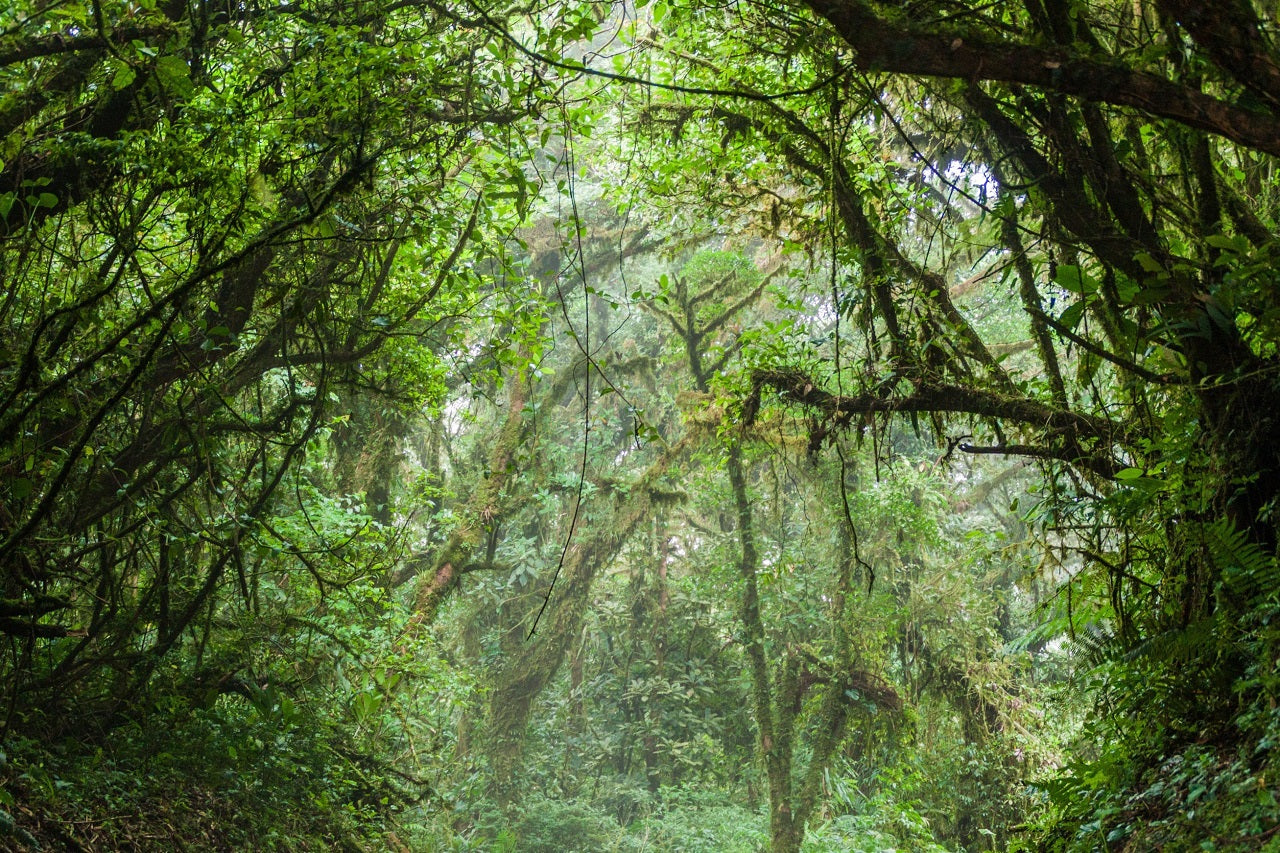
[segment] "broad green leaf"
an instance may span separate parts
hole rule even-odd
[[[116,70],[112,78],[111,84],[112,88],[118,91],[127,87],[133,83],[137,76],[136,71],[132,66],[126,63],[117,61],[116,66]]]
[[[1085,308],[1085,302],[1082,300],[1072,304],[1065,309],[1059,319],[1059,322],[1068,329],[1074,331],[1082,319]]]
[[[190,96],[194,92],[195,88],[190,78],[190,70],[187,64],[180,56],[167,55],[160,58],[156,64],[156,72],[163,85],[171,89],[177,94],[184,97]]]
[[[1088,295],[1098,291],[1099,282],[1075,265],[1065,264],[1058,266],[1053,281],[1059,286],[1071,292],[1083,295]]]
[[[1230,236],[1218,234],[1211,234],[1204,238],[1206,244],[1212,247],[1240,254],[1242,254],[1248,251],[1248,241],[1243,237],[1239,235],[1234,235]]]

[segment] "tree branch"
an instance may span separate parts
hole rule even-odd
[[[883,20],[860,0],[806,0],[810,9],[828,21],[856,53],[855,65],[862,70],[977,81],[994,81],[1021,84],[1078,97],[1086,101],[1138,108],[1149,114],[1213,133],[1249,147],[1280,157],[1280,121],[1274,116],[1248,110],[1161,77],[1118,64],[1081,57],[1061,48],[986,41],[955,33],[916,33]]]
[[[819,411],[838,428],[847,428],[856,415],[911,412],[965,414],[995,419],[1036,429],[1056,446],[1003,445],[995,449],[968,446],[960,449],[973,453],[996,453],[1058,459],[1108,478],[1124,466],[1112,457],[1109,449],[1116,444],[1126,444],[1129,440],[1125,426],[1105,418],[1066,411],[1029,399],[1004,396],[991,391],[950,385],[920,384],[907,396],[883,396],[875,394],[835,395],[820,388],[809,378],[795,371],[759,370],[752,374],[752,390],[743,405],[743,418],[747,425],[752,424],[759,409],[763,388],[772,387],[785,400]],[[1081,447],[1081,441],[1096,441],[1099,449],[1091,452]]]

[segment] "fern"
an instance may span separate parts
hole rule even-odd
[[[1091,623],[1075,630],[1073,647],[1079,660],[1091,669],[1105,666],[1118,658],[1122,651],[1121,641],[1117,633],[1109,627],[1100,623]]]
[[[1267,553],[1229,520],[1221,519],[1203,526],[1204,542],[1208,555],[1220,576],[1219,597],[1220,601],[1238,611],[1251,610],[1270,602],[1275,603],[1275,596],[1280,587],[1280,562],[1274,556]]]
[[[1217,619],[1211,617],[1198,620],[1185,627],[1163,631],[1141,641],[1125,654],[1125,660],[1136,663],[1147,662],[1162,664],[1186,664],[1202,656],[1206,650],[1214,648]]]

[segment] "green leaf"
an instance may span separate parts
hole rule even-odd
[[[1236,253],[1243,253],[1248,251],[1248,243],[1246,239],[1239,235],[1229,236],[1218,234],[1212,234],[1205,237],[1205,243],[1211,247]]]
[[[1153,493],[1166,490],[1171,488],[1171,484],[1168,480],[1160,478],[1147,476],[1143,476],[1136,479],[1127,481],[1126,484],[1131,485],[1147,493]]]
[[[160,58],[156,64],[156,73],[163,85],[171,89],[177,94],[184,97],[189,96],[194,92],[195,88],[190,79],[190,70],[185,60],[177,56],[167,55]]]
[[[1135,255],[1135,259],[1145,272],[1156,274],[1165,272],[1163,266],[1152,256],[1148,253],[1144,252],[1140,252]]]
[[[1115,476],[1117,480],[1135,480],[1143,476],[1144,472],[1141,468],[1128,467],[1117,472]]]
[[[15,478],[11,483],[10,490],[13,497],[18,500],[26,499],[34,490],[34,485],[31,480],[24,478]]]
[[[1091,294],[1097,291],[1099,287],[1099,282],[1075,265],[1059,265],[1053,280],[1057,285],[1071,292],[1083,295]]]
[[[1126,276],[1121,275],[1117,276],[1116,287],[1117,294],[1121,302],[1126,304],[1132,303],[1142,289],[1141,284]]]
[[[113,89],[118,91],[127,87],[133,83],[137,76],[136,71],[131,65],[122,62],[117,65],[115,73],[112,78],[111,85]]]
[[[1081,321],[1086,306],[1083,300],[1072,304],[1066,309],[1059,318],[1059,322],[1069,330],[1074,331]]]
[[[1131,300],[1133,305],[1148,305],[1157,303],[1165,300],[1169,294],[1169,288],[1162,286],[1147,286],[1138,291]]]

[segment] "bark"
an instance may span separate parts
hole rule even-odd
[[[668,624],[669,590],[667,583],[671,555],[665,515],[660,515],[654,519],[651,552],[657,560],[655,583],[657,599],[647,628],[651,635],[654,648],[654,680],[660,684],[666,677],[666,659]],[[654,696],[649,699],[645,710],[646,732],[644,744],[644,759],[649,790],[656,795],[662,783],[662,770],[656,733],[662,731],[664,723],[663,700],[662,696]],[[645,596],[643,600],[647,603],[649,598]]]
[[[854,417],[883,413],[945,413],[974,415],[1041,431],[1046,443],[1039,446],[1011,444],[989,447],[960,444],[961,451],[980,453],[1001,453],[1067,461],[1103,477],[1112,477],[1124,464],[1112,455],[1112,446],[1129,444],[1129,428],[1108,419],[1064,410],[1032,399],[1008,396],[984,389],[952,385],[919,384],[909,395],[889,397],[880,394],[834,395],[818,387],[812,379],[794,372],[758,369],[753,376],[752,391],[744,405],[744,418],[748,424],[754,422],[764,387],[772,388],[785,400],[816,410],[836,428],[848,428]]]
[[[18,198],[8,217],[0,220],[0,239],[30,227],[105,188],[114,175],[108,158],[100,148],[89,147],[78,151],[44,151],[15,158],[0,171],[0,191],[12,188]],[[13,63],[46,55],[65,54],[54,73],[20,94],[0,113],[0,139],[8,138],[59,98],[90,87],[88,83],[115,45],[129,44],[121,39],[131,30],[160,39],[187,19],[188,3],[171,2],[158,5],[170,25],[144,31],[126,27],[111,33],[111,39],[86,35],[72,40],[76,46],[75,50],[60,51],[47,38],[18,43],[1,58]],[[93,140],[113,140],[129,129],[150,130],[165,116],[155,96],[143,97],[144,89],[154,74],[154,65],[161,55],[157,52],[147,65],[138,69],[134,81],[118,91],[110,90],[90,106],[72,111],[63,119],[68,125],[77,124]],[[46,181],[41,190],[58,197],[54,207],[26,205],[24,188],[38,181]]]
[[[773,853],[793,853],[801,849],[808,821],[821,798],[823,776],[843,738],[850,710],[846,691],[864,688],[887,707],[901,708],[896,693],[873,677],[849,669],[853,650],[843,626],[845,597],[851,590],[856,561],[849,547],[840,566],[833,617],[842,640],[836,644],[831,665],[795,649],[771,648],[761,609],[758,577],[761,563],[743,453],[742,433],[730,437],[725,447],[726,470],[732,494],[742,595],[739,608],[744,650],[751,676],[751,707],[755,718],[770,802],[770,848]],[[676,287],[677,303],[671,312],[656,310],[683,341],[695,391],[708,394],[711,374],[720,366],[704,367],[702,345],[709,333],[756,301],[763,288],[757,287],[737,302],[726,304],[720,314],[698,326],[698,305],[714,296],[714,287],[692,294],[684,282]],[[804,712],[805,694],[816,685],[826,686],[816,711]],[[808,761],[802,769],[796,767],[795,755],[800,736],[807,733]],[[870,238],[868,257],[887,264],[880,242]],[[873,232],[864,216],[853,223]],[[890,316],[895,316],[891,301],[886,304]],[[884,282],[881,297],[890,300]],[[752,426],[749,416],[742,428]]]
[[[745,650],[751,674],[753,707],[769,790],[771,853],[796,853],[802,846],[808,822],[822,799],[824,776],[843,739],[853,708],[849,694],[863,695],[893,714],[901,710],[902,702],[894,689],[877,677],[856,668],[852,640],[846,621],[847,600],[854,593],[856,567],[851,524],[846,517],[831,614],[837,640],[829,661],[804,650],[771,648],[761,612],[758,582],[760,562],[752,509],[740,445],[733,440],[727,448],[726,466],[736,513],[736,532],[739,544],[739,573],[743,589],[740,608]],[[815,709],[803,712],[806,694],[817,686],[823,691]],[[800,734],[806,733],[807,762],[797,767],[796,754]]]
[[[434,558],[429,569],[419,575],[412,614],[406,632],[410,634],[432,623],[441,604],[458,585],[476,550],[480,547],[485,532],[504,512],[503,496],[515,468],[512,461],[519,447],[523,426],[523,413],[528,397],[528,385],[521,377],[512,377],[507,384],[507,415],[490,450],[487,473],[474,490],[462,515],[464,520],[456,527]]]
[[[1210,4],[1199,0],[1159,0],[1158,7],[1171,18],[1177,21],[1212,58],[1216,64],[1225,69],[1241,84],[1274,107],[1280,107],[1280,67],[1269,53],[1260,23],[1249,0],[1219,0]]]
[[[588,528],[569,531],[570,543],[554,589],[555,594],[535,633],[505,659],[495,677],[489,703],[488,747],[494,792],[500,801],[508,802],[514,797],[524,748],[525,734],[534,702],[556,674],[575,638],[579,636],[591,588],[601,569],[611,563],[641,524],[651,518],[655,507],[664,502],[681,499],[681,495],[664,488],[660,482],[675,461],[686,452],[683,443],[668,448],[631,486],[612,499],[615,503],[606,517],[593,522]]]
[[[973,82],[992,81],[1021,84],[1097,102],[1136,108],[1148,114],[1206,131],[1270,154],[1280,157],[1280,121],[1275,116],[1250,110],[1169,80],[1107,60],[1081,56],[1061,47],[989,41],[958,32],[917,32],[906,26],[887,22],[861,0],[808,0],[807,6],[830,23],[855,52],[855,66],[867,72],[893,72],[916,76],[949,78]]]
[[[775,713],[774,688],[769,665],[770,651],[767,644],[765,627],[761,616],[758,583],[760,560],[755,537],[752,513],[739,446],[733,440],[727,449],[726,465],[736,512],[736,531],[739,544],[739,573],[743,589],[739,616],[743,627],[743,643],[751,674],[753,706],[769,789],[771,850],[775,853],[790,853],[799,849],[804,829],[802,824],[797,828],[792,801],[791,768],[793,732],[788,724],[794,722],[794,713],[779,715]],[[782,696],[798,692],[798,674],[795,660],[789,656],[784,663],[778,691]],[[783,701],[784,708],[791,704]]]
[[[1034,272],[1021,241],[1016,220],[1012,217],[1002,222],[1002,236],[1007,247],[1013,255],[1013,262],[1020,286],[1019,293],[1024,310],[1028,312],[1031,330],[1040,359],[1048,379],[1054,404],[1057,408],[1065,410],[1068,406],[1068,399],[1055,346],[1044,318],[1040,294],[1036,286]]]

